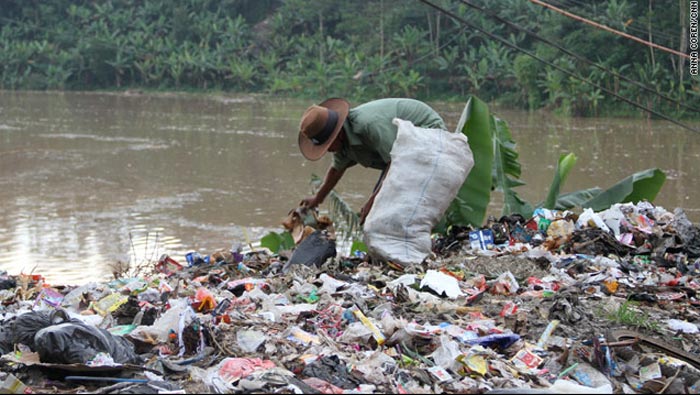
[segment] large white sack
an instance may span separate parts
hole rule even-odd
[[[461,133],[452,133],[439,129],[427,129],[414,126],[411,122],[395,118],[392,122],[398,126],[397,137],[391,152],[391,165],[364,224],[364,241],[372,257],[405,264],[416,264],[422,262],[431,252],[430,230],[436,225],[459,191],[474,163],[473,156],[466,136]]]

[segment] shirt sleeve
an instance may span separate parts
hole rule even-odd
[[[404,99],[399,101],[397,108],[397,116],[402,119],[410,121],[417,127],[428,128],[435,128],[445,130],[447,130],[446,124],[440,115],[425,103],[410,99]]]

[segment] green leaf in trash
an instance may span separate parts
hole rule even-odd
[[[353,253],[357,251],[361,251],[362,252],[367,253],[368,251],[366,244],[360,240],[355,239],[352,244],[351,247],[350,252]]]
[[[281,237],[278,233],[274,232],[270,232],[265,236],[261,239],[260,243],[261,247],[267,248],[274,253],[278,253],[281,243]]]
[[[595,211],[605,210],[615,203],[625,203],[629,202],[636,203],[643,200],[652,201],[656,198],[666,179],[664,172],[657,168],[652,168],[634,174],[622,180],[608,189],[582,204],[582,207],[593,209]]]
[[[261,247],[269,249],[273,254],[277,254],[282,250],[290,250],[294,248],[295,244],[293,239],[290,233],[286,231],[281,233],[273,232],[269,233],[261,239],[260,243]]]

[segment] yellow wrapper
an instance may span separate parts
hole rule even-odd
[[[372,332],[374,338],[380,346],[383,345],[386,340],[385,336],[381,332],[359,309],[355,306],[353,306],[352,311],[355,316]]]

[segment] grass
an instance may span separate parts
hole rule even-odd
[[[614,311],[606,311],[605,317],[609,320],[617,323],[639,328],[643,328],[652,331],[659,332],[661,329],[658,322],[650,317],[648,313],[644,312],[637,308],[639,304],[632,301],[626,300]]]

